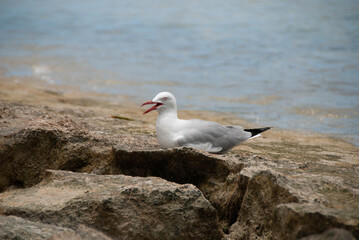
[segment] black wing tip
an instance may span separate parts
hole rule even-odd
[[[253,135],[251,137],[255,136],[272,128],[273,127],[266,127],[262,128],[249,129],[245,129],[243,130],[249,132]]]

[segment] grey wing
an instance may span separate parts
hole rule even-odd
[[[177,140],[180,146],[188,146],[192,147],[206,151],[216,153],[223,153],[227,151],[246,139],[250,138],[251,134],[244,131],[242,127],[238,126],[224,126],[214,122],[210,122],[199,120],[190,120],[190,127],[186,128],[181,135],[178,140]]]

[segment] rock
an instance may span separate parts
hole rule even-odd
[[[79,225],[75,232],[74,231],[70,229],[67,231],[60,232],[50,237],[48,240],[65,240],[63,239],[70,240],[111,240],[111,238],[100,232],[93,229],[87,227],[83,225]]]
[[[7,119],[6,123],[0,129],[0,191],[3,191],[12,186],[19,187],[28,187],[40,182],[46,169],[59,169],[77,171],[81,171],[93,162],[98,163],[105,162],[111,152],[111,146],[104,146],[103,142],[97,140],[88,132],[84,126],[75,122],[68,117],[64,116],[59,116],[53,113],[21,106],[14,105],[9,107],[3,107],[1,116],[3,120]],[[93,148],[95,142],[97,142],[97,146]],[[98,146],[102,146],[100,151]]]
[[[359,217],[355,213],[349,214],[343,214],[343,212],[339,210],[318,205],[306,203],[296,204],[298,203],[290,203],[288,204],[282,204],[277,206],[274,213],[274,218],[272,226],[273,231],[278,235],[282,236],[283,239],[289,239],[298,238],[325,231],[329,228],[345,228],[357,236],[359,235]]]
[[[354,236],[351,233],[344,229],[334,228],[335,229],[330,229],[321,234],[312,235],[307,237],[302,238],[299,240],[356,240]]]
[[[141,146],[146,146],[145,142],[150,142],[148,138],[144,139],[142,135],[136,136],[128,136],[128,134],[116,135],[112,133],[112,129],[104,129],[97,123],[107,119],[93,120],[87,115],[86,122],[81,120],[77,115],[69,116],[38,108],[31,107],[19,104],[10,104],[0,103],[0,192],[4,191],[10,187],[29,187],[41,181],[47,169],[54,169],[67,170],[100,174],[110,174],[112,171],[110,163],[112,162],[112,146],[125,141],[126,145],[133,146],[137,144]]]
[[[52,225],[29,221],[15,216],[0,216],[0,239],[6,240],[15,239],[25,239],[23,240],[32,239],[47,239],[56,234],[69,231],[74,233],[74,231],[70,229],[56,226]]]
[[[198,187],[217,210],[221,228],[227,234],[226,239],[240,239],[244,238],[255,239],[273,239],[294,239],[323,231],[331,227],[344,227],[359,236],[359,223],[358,212],[359,208],[349,209],[342,208],[338,209],[322,205],[334,201],[317,191],[323,185],[332,185],[344,189],[348,187],[337,180],[337,177],[325,177],[318,175],[303,174],[293,178],[289,175],[285,176],[271,160],[258,157],[245,158],[240,156],[221,156],[213,155],[186,148],[148,151],[132,150],[116,147],[114,151],[117,173],[139,176],[157,176],[172,181],[182,183],[192,183]],[[300,164],[290,163],[282,163],[286,168],[301,172]],[[321,211],[321,217],[313,218],[313,211]],[[324,225],[317,225],[313,223],[313,219],[325,223]],[[358,198],[354,189],[351,193],[354,198]],[[292,205],[301,206],[297,208],[287,208]],[[312,207],[306,207],[309,202]]]
[[[229,239],[236,239],[244,233],[246,233],[246,237],[250,239],[255,239],[259,237],[262,239],[269,239],[273,236],[271,227],[272,213],[279,204],[287,202],[297,202],[298,198],[286,188],[286,179],[282,176],[272,171],[259,169],[251,169],[250,175],[248,174],[249,168],[244,168],[239,176],[239,183],[246,185],[246,191],[243,193],[242,200],[238,208],[238,216],[237,221],[233,224],[229,230]],[[277,239],[281,239],[281,235],[274,235]]]
[[[103,232],[116,239],[220,239],[222,235],[218,227],[216,211],[197,188],[190,184],[181,185],[169,182],[159,178],[150,177],[146,178],[120,175],[101,175],[78,173],[63,171],[49,171],[45,179],[39,184],[31,188],[8,191],[0,195],[0,212],[6,215],[14,215],[35,221],[76,229],[80,223]]]
[[[110,240],[110,238],[99,232],[81,225],[76,231],[68,228],[58,227],[58,226],[29,221],[15,216],[0,216],[0,239],[5,240],[26,240],[30,239],[34,240],[49,239],[55,240],[56,239],[79,240]]]
[[[233,173],[238,173],[243,166],[237,158],[233,158],[214,155],[188,148],[184,148],[146,151],[140,150],[130,150],[116,146],[114,149],[114,161],[115,165],[112,169],[116,169],[115,173],[136,176],[157,176],[176,183],[190,183],[196,185],[217,210],[221,228],[225,229],[236,220],[237,213],[233,214],[236,208],[236,204],[241,195],[237,182],[229,180]]]
[[[212,155],[189,148],[181,148],[161,150],[154,150],[150,151],[146,150],[132,150],[118,146],[114,146],[116,170],[120,173],[127,175],[140,176],[156,176],[179,183],[190,183],[198,185],[211,179],[218,179],[218,181],[224,181],[233,167],[233,169],[237,171],[242,167],[236,165],[240,164],[238,160],[234,159],[221,158],[221,156]]]
[[[322,233],[328,229],[337,228],[345,229],[359,239],[359,173],[358,162],[351,154],[355,154],[355,149],[349,154],[330,151],[331,146],[305,144],[299,141],[288,143],[282,139],[278,142],[268,142],[264,145],[248,143],[252,148],[258,149],[271,158],[258,157],[252,154],[239,154],[215,155],[187,148],[160,150],[156,144],[155,138],[144,121],[127,121],[105,117],[83,108],[57,109],[36,107],[10,103],[0,103],[0,190],[5,191],[1,196],[8,196],[19,193],[18,206],[10,208],[6,207],[7,214],[14,214],[46,223],[60,222],[61,226],[77,229],[79,225],[84,223],[108,234],[124,230],[126,224],[116,227],[114,221],[104,221],[106,214],[110,215],[109,219],[117,219],[109,213],[111,208],[120,213],[140,204],[134,204],[119,208],[116,204],[122,203],[116,196],[125,196],[126,192],[109,191],[104,194],[107,201],[95,198],[90,193],[84,193],[86,184],[79,180],[80,187],[66,187],[64,191],[59,191],[59,198],[47,195],[45,191],[56,192],[55,188],[49,189],[46,183],[55,184],[51,177],[47,177],[40,185],[36,185],[46,176],[46,169],[56,169],[98,174],[89,176],[91,186],[95,181],[106,182],[101,174],[121,174],[144,177],[157,177],[179,184],[192,184],[200,190],[208,201],[207,222],[225,232],[225,239],[296,239]],[[135,188],[130,191],[148,207],[143,210],[134,208],[140,217],[142,213],[148,218],[151,211],[168,211],[176,215],[178,210],[166,205],[159,209],[150,204],[154,199],[153,195],[141,195]],[[58,210],[45,211],[31,210],[27,204],[26,194],[34,195],[27,191],[35,191],[38,201],[45,205],[66,206],[64,215]],[[177,233],[176,229],[167,226],[177,226],[179,220],[174,216],[166,226],[168,236]],[[95,221],[89,216],[102,208],[101,212]],[[191,222],[182,221],[182,229],[190,229]],[[81,210],[78,202],[90,215],[80,214]],[[178,185],[166,182],[174,188],[184,190]],[[152,223],[158,221],[159,216],[154,213]],[[18,191],[10,191],[15,188],[28,188]],[[162,191],[158,191],[159,196],[167,195]],[[217,229],[212,235],[219,237]],[[85,200],[83,196],[92,197]],[[134,223],[135,229],[140,227]]]

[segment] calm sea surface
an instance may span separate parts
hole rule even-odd
[[[341,136],[354,143],[359,144],[359,0],[295,0],[197,1],[193,0],[173,1],[100,1],[84,0],[42,1],[0,0],[0,69],[7,76],[36,76],[50,83],[78,85],[85,90],[133,96],[136,101],[149,100],[157,93],[165,90],[174,93],[181,109],[198,109],[230,112],[259,125],[309,130]]]

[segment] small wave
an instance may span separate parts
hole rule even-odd
[[[45,65],[33,65],[32,68],[32,72],[35,77],[39,77],[42,80],[46,81],[47,83],[54,84],[55,82],[55,81],[51,76],[52,71],[51,70],[49,66]]]
[[[266,96],[257,96],[249,98],[247,97],[234,98],[226,97],[220,97],[214,96],[210,97],[211,100],[228,102],[233,103],[242,103],[251,104],[260,105],[264,106],[269,105],[276,101],[280,100],[282,98],[279,96],[273,95],[270,95]]]
[[[359,108],[325,108],[318,106],[313,106],[309,107],[296,107],[291,110],[296,114],[307,116],[323,118],[340,119],[342,119],[355,118],[359,116]]]

